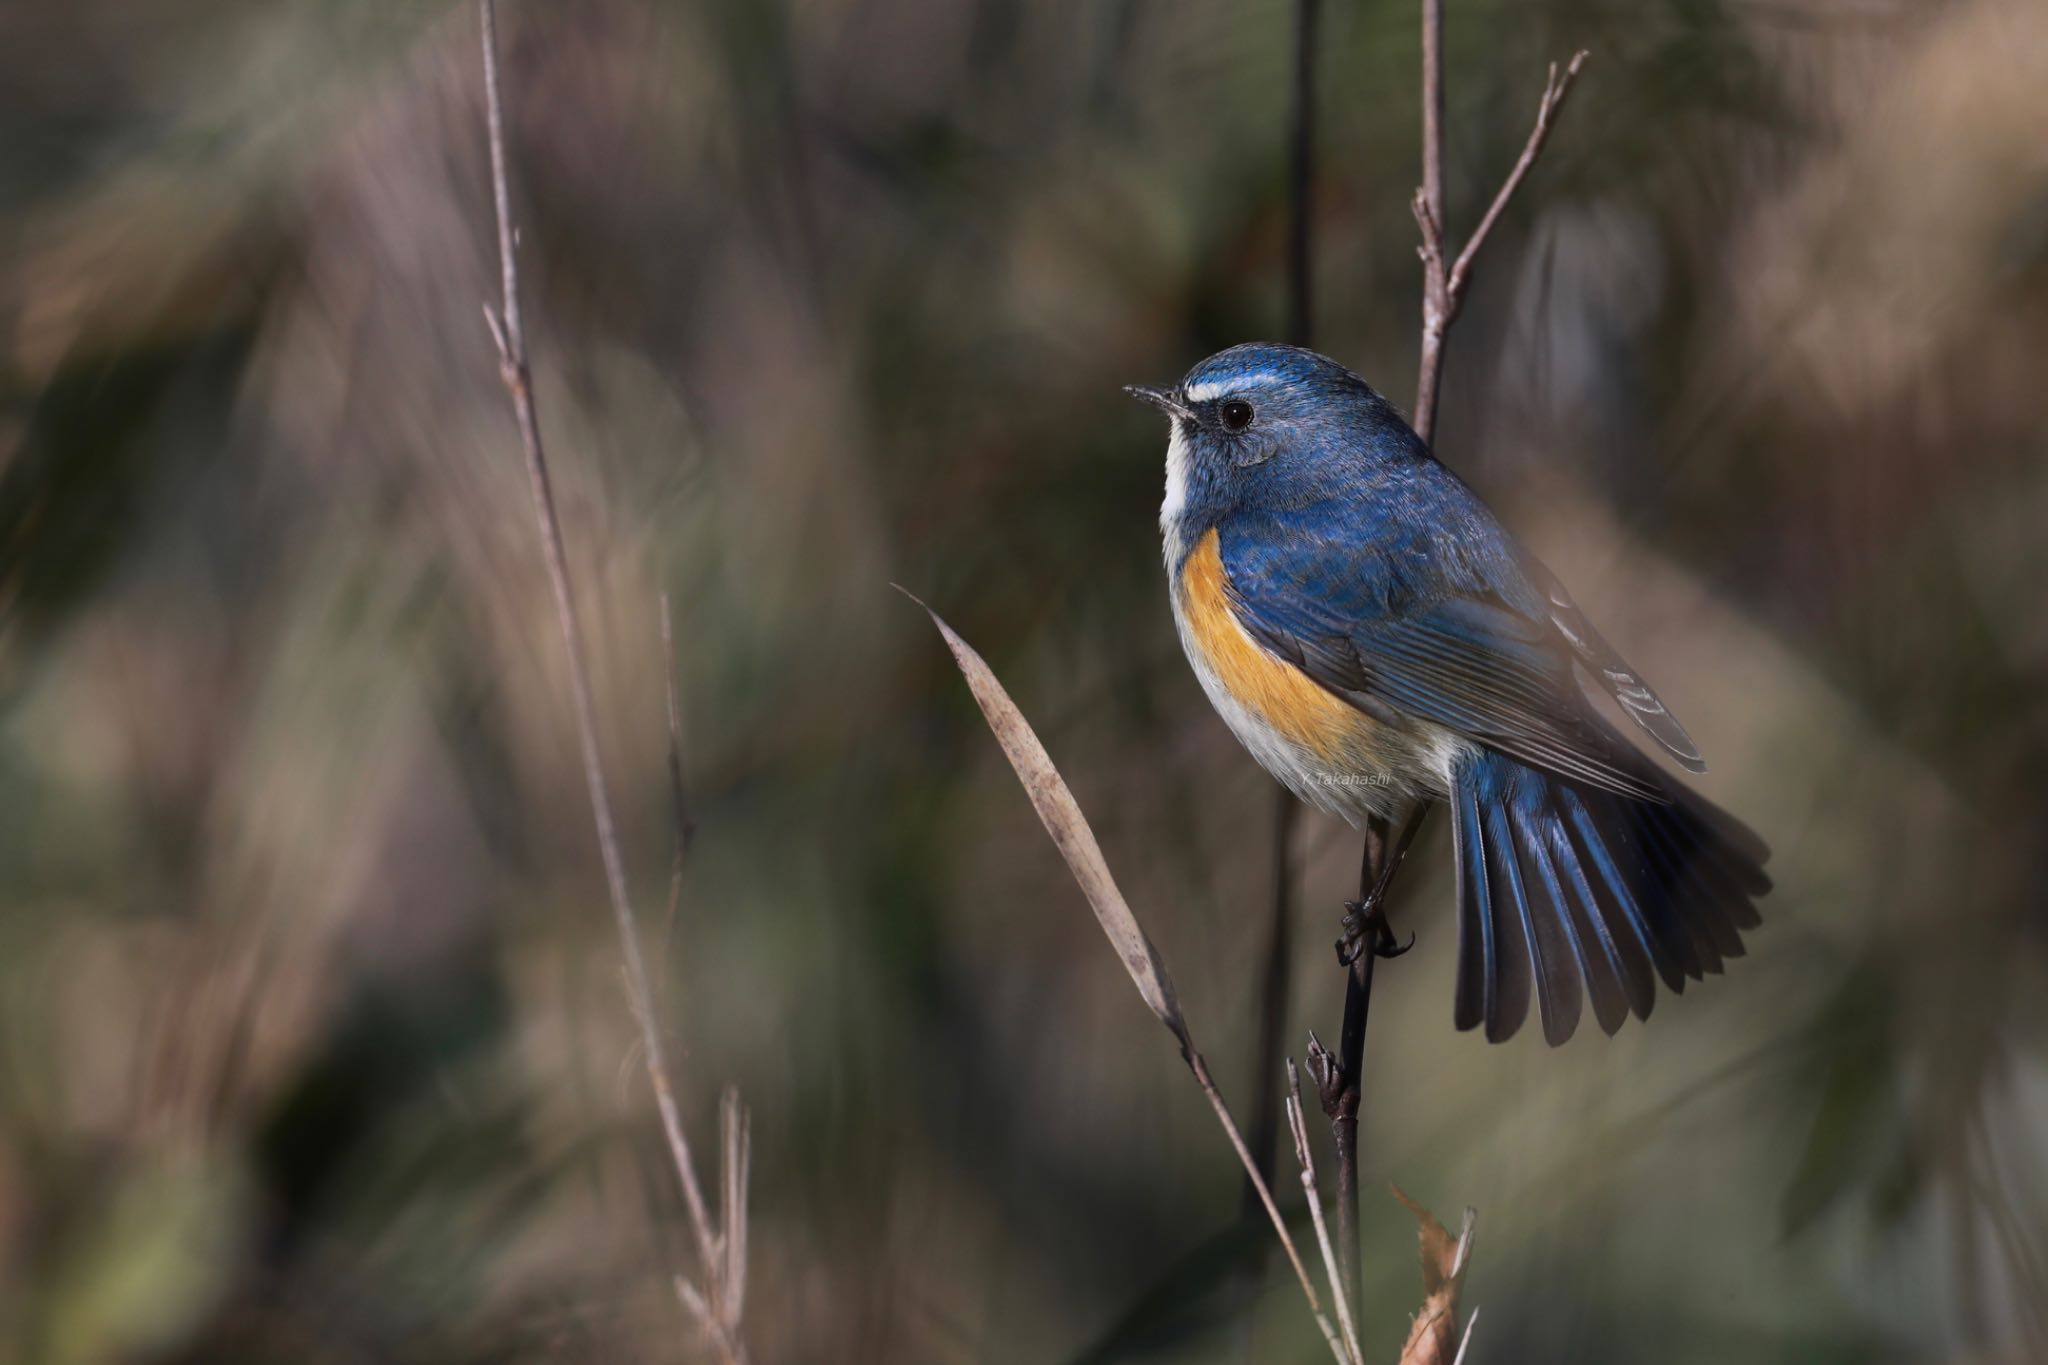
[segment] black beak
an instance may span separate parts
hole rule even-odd
[[[1142,385],[1129,385],[1123,390],[1126,394],[1161,410],[1170,416],[1191,421],[1194,415],[1183,401],[1178,390]]]

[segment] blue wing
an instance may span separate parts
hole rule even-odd
[[[1579,645],[1560,630],[1555,611],[1562,604],[1629,682],[1642,686],[1562,595],[1455,476],[1430,459],[1389,474],[1389,482],[1301,507],[1242,509],[1219,526],[1221,554],[1241,620],[1250,633],[1334,692],[1376,715],[1393,709],[1434,722],[1524,763],[1638,800],[1667,800],[1654,768],[1592,712],[1572,672]]]

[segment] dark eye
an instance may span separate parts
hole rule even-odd
[[[1235,433],[1245,430],[1253,421],[1255,414],[1251,404],[1241,399],[1231,399],[1221,403],[1218,413],[1221,424],[1227,431]]]

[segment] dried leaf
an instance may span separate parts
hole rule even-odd
[[[1175,1036],[1185,1052],[1193,1048],[1170,977],[1114,881],[1089,824],[1035,733],[981,656],[922,601],[905,593],[931,616],[1026,793],[1147,1005]]]
[[[1459,1294],[1472,1247],[1475,1213],[1469,1208],[1465,1210],[1461,1234],[1456,1238],[1427,1210],[1395,1186],[1392,1193],[1417,1218],[1420,1256],[1425,1298],[1422,1307],[1415,1316],[1400,1358],[1400,1365],[1453,1365],[1460,1345],[1457,1323]]]
[[[1258,1194],[1335,1365],[1359,1365],[1322,1309],[1318,1294],[1271,1191],[1189,1033],[1164,964],[1116,886],[1085,817],[1037,737],[981,657],[924,603],[904,592],[926,610],[941,633],[1015,773],[1147,1005],[1178,1040],[1182,1055]]]

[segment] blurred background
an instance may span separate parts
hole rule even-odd
[[[761,1362],[1313,1361],[1322,1350],[1172,1043],[1143,1011],[903,582],[984,651],[1071,780],[1239,1112],[1275,1080],[1254,1045],[1272,873],[1273,788],[1207,708],[1172,637],[1157,554],[1163,432],[1118,386],[1171,380],[1212,349],[1283,333],[1290,7],[1284,0],[508,0],[501,18],[538,395],[590,640],[601,718],[687,1119],[707,1151],[724,1082],[754,1108],[751,1342]],[[517,444],[478,307],[494,288],[476,12],[462,3],[18,2],[0,11],[0,1359],[28,1362],[696,1360],[703,1353],[668,1286],[691,1253],[632,1039]],[[1445,1215],[1478,1207],[1475,1362],[2009,1361],[2048,1359],[2048,152],[2048,9],[2035,0],[1453,0],[1447,21],[1449,216],[1462,236],[1522,144],[1549,59],[1594,54],[1546,155],[1494,238],[1450,347],[1438,442],[1676,707],[1714,764],[1702,787],[1769,836],[1777,885],[1747,959],[1617,1036],[1490,1046],[1451,1029],[1450,861],[1439,824],[1410,861],[1394,920],[1420,947],[1381,973],[1363,1115],[1368,1355],[1390,1360],[1420,1297],[1412,1219],[1384,1193],[1390,1179]],[[1324,9],[1315,229],[1318,342],[1406,405],[1416,376],[1417,13],[1409,2],[1332,0]],[[1356,836],[1303,815],[1289,1043],[1337,1032],[1342,984],[1328,947],[1356,874]],[[674,910],[664,671],[678,673],[690,845]]]

